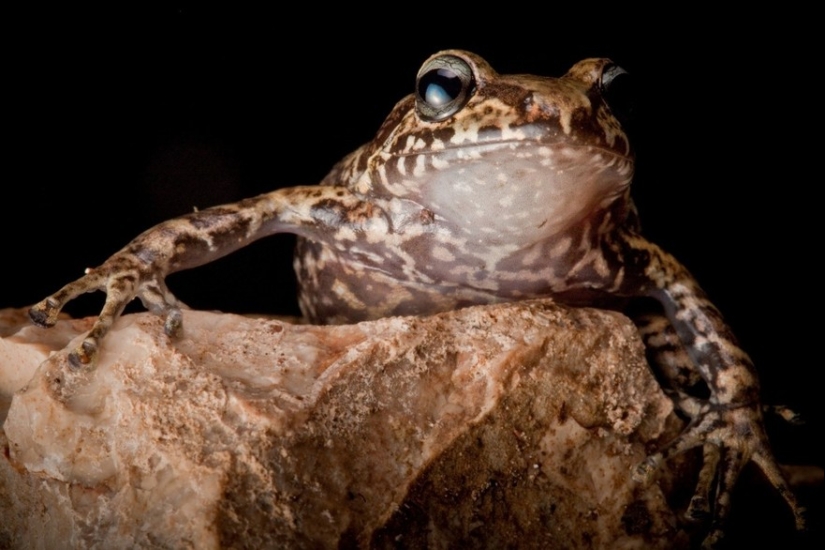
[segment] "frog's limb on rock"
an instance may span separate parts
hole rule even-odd
[[[165,333],[174,338],[182,329],[181,308],[186,307],[166,287],[165,278],[172,273],[205,264],[228,254],[260,238],[286,231],[303,235],[332,235],[341,230],[358,230],[358,226],[382,215],[377,207],[359,208],[361,201],[343,187],[314,186],[284,189],[235,203],[202,210],[159,224],[143,233],[97,268],[88,269],[85,275],[33,306],[29,313],[33,322],[42,327],[53,326],[61,309],[71,300],[84,293],[100,290],[106,292],[106,300],[98,319],[82,343],[69,355],[70,363],[75,367],[93,364],[100,343],[129,302],[138,297],[151,312],[165,317]]]
[[[645,314],[634,319],[645,343],[648,360],[658,375],[664,389],[680,410],[694,422],[703,415],[707,415],[707,398],[701,399],[696,396],[707,391],[707,387],[700,387],[701,375],[684,344],[665,316]],[[708,433],[699,428],[693,436],[687,431],[665,451],[659,456],[650,457],[637,471],[637,478],[642,481],[652,474],[656,464],[678,452],[701,445],[703,450],[703,464],[692,499],[685,514],[688,519],[699,521],[714,517],[714,510],[723,511],[719,503],[712,507],[712,503],[721,499],[721,480],[714,486],[718,471],[725,471],[728,479],[733,472],[728,465],[720,465],[722,443],[710,443],[706,441]],[[788,487],[769,449],[764,447],[749,457],[746,453],[742,466],[750,459],[760,466],[771,484],[777,489],[793,511],[798,528],[803,528],[805,509],[799,506],[792,491]],[[784,407],[770,407],[771,411],[792,423],[797,421],[798,415]],[[745,437],[734,435],[739,432],[750,433],[749,421],[762,426],[762,419],[744,421],[740,430],[734,429],[729,437]],[[750,436],[756,441],[767,441],[767,436],[763,433]],[[716,523],[720,518],[718,511],[715,516]],[[719,533],[711,538],[720,538]]]
[[[750,461],[755,462],[777,490],[793,512],[797,529],[805,527],[805,509],[799,505],[783,476],[769,446],[762,419],[758,380],[750,358],[739,346],[733,334],[714,305],[710,302],[688,271],[671,256],[649,242],[628,236],[625,243],[637,246],[640,253],[646,256],[646,272],[653,285],[649,293],[663,305],[670,326],[663,326],[660,320],[641,320],[642,333],[655,367],[678,386],[680,382],[695,382],[695,372],[700,375],[710,390],[710,397],[703,403],[681,390],[671,390],[678,405],[692,420],[687,429],[663,449],[647,458],[633,473],[637,481],[647,481],[661,463],[675,455],[702,445],[705,460],[688,513],[691,518],[711,512],[711,530],[704,545],[711,547],[721,540],[725,521],[730,511],[731,492],[744,465]]]
[[[76,368],[92,363],[96,357],[99,343],[109,331],[128,303],[138,295],[151,312],[166,316],[167,335],[174,336],[180,330],[180,309],[182,305],[170,292],[162,279],[151,278],[156,270],[151,266],[142,265],[134,248],[127,247],[127,252],[115,255],[97,269],[89,269],[83,277],[65,286],[58,292],[30,308],[30,317],[39,326],[48,327],[53,325],[59,312],[66,303],[83,293],[103,289],[107,295],[105,303],[96,323],[80,345],[69,354],[70,364]]]

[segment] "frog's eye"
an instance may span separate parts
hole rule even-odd
[[[428,61],[420,70],[417,77],[416,90],[416,110],[419,117],[423,120],[433,122],[443,120],[454,114],[464,106],[472,95],[475,85],[472,68],[461,58],[450,55],[444,55]]]
[[[600,84],[601,92],[602,96],[613,114],[624,124],[628,122],[633,118],[635,103],[635,91],[633,85],[633,80],[628,72],[617,65],[612,64],[605,67],[602,73]]]

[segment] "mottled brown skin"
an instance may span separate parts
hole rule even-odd
[[[63,304],[84,292],[103,289],[108,297],[99,318],[81,346],[69,355],[76,368],[92,363],[100,342],[128,302],[138,296],[151,311],[164,315],[170,336],[181,330],[180,304],[163,283],[168,274],[212,261],[262,237],[282,231],[300,235],[295,264],[301,286],[300,305],[313,323],[344,323],[395,315],[425,315],[472,305],[548,297],[577,306],[641,297],[655,298],[666,314],[638,319],[651,358],[679,406],[693,421],[676,440],[647,459],[632,475],[639,480],[649,479],[657,466],[671,455],[701,445],[706,459],[688,514],[692,517],[712,516],[708,546],[722,538],[722,523],[729,510],[731,489],[743,465],[753,459],[788,502],[801,528],[803,515],[771,454],[761,421],[758,382],[753,366],[716,309],[687,270],[671,256],[642,237],[629,193],[634,163],[628,139],[602,96],[616,73],[609,59],[588,59],[577,64],[562,78],[498,75],[484,60],[468,52],[446,51],[427,60],[419,73],[419,93],[400,100],[373,140],[342,160],[318,186],[288,188],[167,221],[145,232],[100,266],[31,308],[31,318],[40,326],[52,326]],[[464,77],[460,93],[444,105],[427,95],[434,74],[441,69]],[[689,390],[701,380],[710,394],[696,397]]]

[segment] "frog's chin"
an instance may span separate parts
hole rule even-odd
[[[420,196],[427,208],[454,225],[475,233],[502,234],[518,233],[521,239],[531,241],[560,233],[595,212],[607,208],[625,194],[633,175],[633,163],[629,158],[592,151],[588,154],[570,154],[556,158],[551,162],[538,164],[534,158],[513,156],[511,151],[499,155],[488,151],[481,162],[457,162],[450,168],[433,173],[427,182],[420,189]]]

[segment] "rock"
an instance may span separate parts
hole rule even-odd
[[[62,347],[77,344],[91,320],[62,320],[48,331],[27,325],[20,312],[6,310],[0,317],[0,394],[0,443],[6,448],[0,467],[0,547],[299,547],[542,547],[676,547],[688,544],[658,484],[645,487],[630,481],[630,470],[646,456],[646,446],[675,432],[671,405],[649,371],[634,326],[620,314],[589,309],[568,309],[545,300],[465,309],[426,318],[390,318],[356,325],[319,327],[196,311],[184,311],[184,336],[175,342],[163,335],[161,319],[146,313],[122,317],[105,341],[95,369],[72,370]]]

